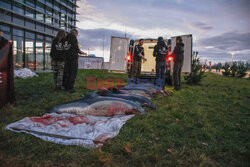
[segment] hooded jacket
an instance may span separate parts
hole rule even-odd
[[[52,45],[50,55],[53,60],[58,61],[64,61],[66,56],[64,49],[65,39],[65,38],[63,39],[59,42],[54,39],[52,43]]]
[[[64,45],[64,49],[66,54],[66,60],[77,60],[78,58],[78,53],[80,53],[81,52],[78,46],[78,42],[76,37],[73,33],[69,33],[66,38]]]
[[[166,45],[164,41],[158,41],[157,45],[154,47],[154,49],[153,56],[156,57],[156,61],[159,62],[165,62],[166,60],[166,56],[168,51],[168,47]]]
[[[174,59],[174,63],[178,63],[183,64],[184,56],[184,45],[181,41],[180,43],[177,43],[174,49],[173,53]]]

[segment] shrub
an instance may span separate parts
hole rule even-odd
[[[230,71],[230,67],[229,63],[226,62],[224,66],[223,65],[223,70],[224,68],[225,72],[222,72],[224,76],[229,76],[231,72]]]
[[[247,73],[246,73],[248,69],[248,65],[249,66],[246,62],[246,64],[243,62],[233,62],[233,65],[230,67],[229,63],[225,63],[225,66],[224,64],[223,69],[226,71],[224,72],[223,73],[224,76],[229,76],[241,78],[245,77]]]
[[[246,76],[248,74],[246,73],[248,69],[248,64],[247,63],[245,64],[242,62],[238,62],[237,67],[237,77],[242,78]]]
[[[204,71],[202,71],[202,64],[201,66],[199,58],[197,58],[197,54],[194,54],[192,61],[191,69],[191,73],[190,73],[186,76],[184,78],[187,82],[189,84],[196,84],[200,82],[204,73]]]

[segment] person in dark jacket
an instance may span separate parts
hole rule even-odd
[[[0,108],[7,104],[14,104],[15,102],[15,95],[14,78],[13,55],[12,42],[8,41],[4,36],[3,32],[0,29]]]
[[[179,35],[176,39],[176,45],[173,52],[174,60],[174,73],[173,71],[174,79],[174,86],[176,90],[179,90],[181,87],[181,72],[183,64],[184,56],[184,44],[182,43],[182,39]]]
[[[134,77],[136,77],[136,81],[135,81],[137,84],[137,80],[140,75],[141,71],[141,63],[142,59],[146,61],[147,60],[144,56],[144,48],[142,47],[143,45],[143,41],[144,43],[143,39],[140,39],[138,45],[135,46],[134,51],[133,61],[132,68],[132,72],[131,76]]]
[[[65,61],[65,53],[64,48],[65,38],[67,34],[66,33],[64,30],[60,30],[57,34],[57,35],[54,39],[52,43],[52,46],[50,54],[52,61],[52,65],[54,77],[54,81],[56,89],[64,89],[63,84],[63,77]]]
[[[158,40],[157,45],[155,45],[154,49],[153,56],[156,57],[156,71],[157,85],[164,89],[165,83],[165,79],[166,63],[166,57],[168,52],[168,48],[164,41],[162,37],[159,37]]]
[[[78,35],[78,30],[76,29],[72,29],[70,33],[67,35],[64,47],[66,55],[65,65],[64,72],[64,83],[65,89],[69,91],[70,93],[74,93],[75,92],[74,87],[75,80],[77,75],[78,67],[78,54],[83,54],[83,52],[79,49],[77,37]]]

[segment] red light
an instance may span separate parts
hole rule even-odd
[[[173,57],[168,57],[168,61],[172,61],[173,59]]]
[[[129,54],[127,57],[128,62],[129,61],[131,60],[131,56]]]

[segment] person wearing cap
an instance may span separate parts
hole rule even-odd
[[[168,48],[164,41],[162,37],[159,37],[158,40],[157,45],[155,45],[153,53],[153,55],[156,59],[156,75],[157,81],[156,81],[158,86],[159,86],[163,89],[164,89],[165,83],[165,79],[166,63],[166,57],[168,52]]]
[[[77,37],[78,35],[78,30],[76,29],[72,29],[70,33],[67,35],[66,40],[64,44],[64,49],[66,53],[65,65],[64,70],[64,79],[63,83],[64,83],[65,90],[70,91],[68,92],[73,93],[75,92],[74,87],[75,80],[77,75],[78,67],[78,54],[83,54],[83,53],[79,48]]]
[[[174,77],[174,84],[175,90],[179,90],[181,87],[181,72],[183,64],[184,56],[184,44],[182,43],[182,39],[179,35],[176,39],[176,45],[173,52],[174,60],[174,69],[173,73]]]
[[[144,43],[143,39],[140,39],[138,45],[135,46],[133,60],[132,68],[132,72],[131,76],[134,77],[136,77],[135,81],[137,84],[137,79],[139,78],[141,71],[141,63],[142,59],[146,61],[147,60],[144,56],[144,48],[142,47],[143,45],[143,41]]]

